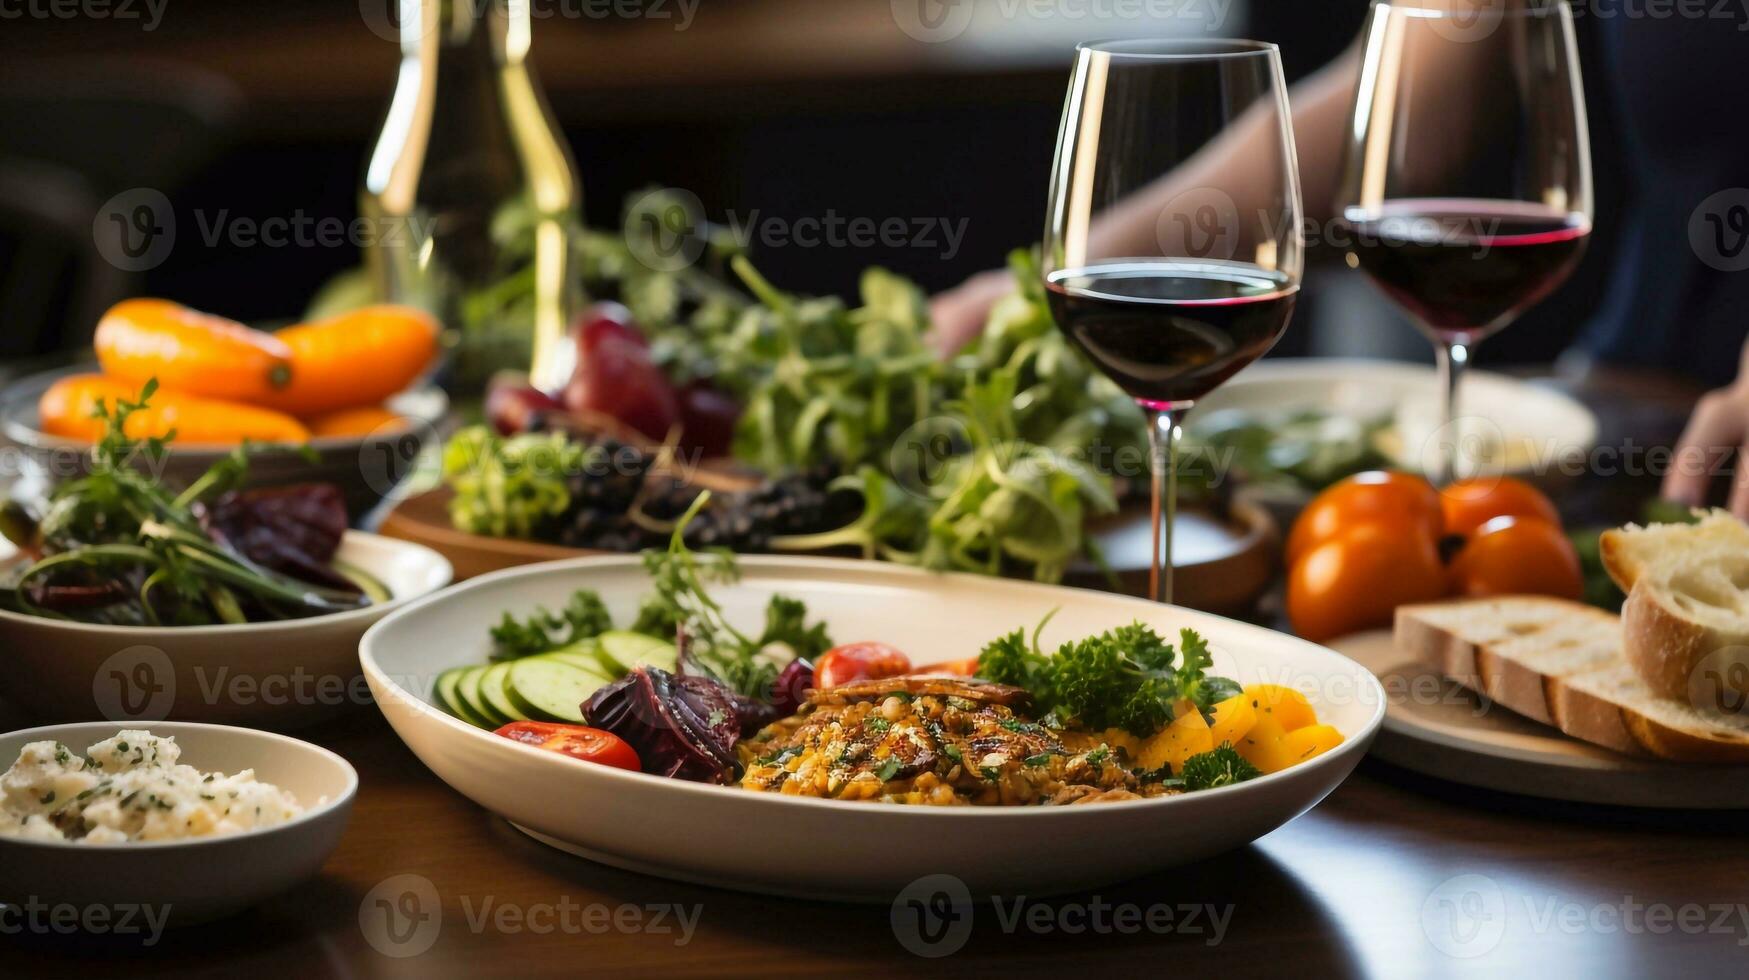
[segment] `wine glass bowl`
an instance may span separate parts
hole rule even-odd
[[[1042,267],[1046,295],[1056,323],[1095,366],[1140,404],[1150,417],[1155,552],[1151,590],[1156,600],[1171,600],[1172,452],[1182,416],[1197,400],[1273,347],[1290,318],[1303,269],[1303,215],[1292,130],[1278,49],[1256,41],[1132,40],[1080,45],[1065,104],[1047,208]],[[1248,149],[1237,166],[1223,162],[1236,142]]]
[[[1446,448],[1436,463],[1436,480],[1463,475],[1455,410],[1456,389],[1476,343],[1502,329],[1560,285],[1577,265],[1592,227],[1593,205],[1588,129],[1570,8],[1564,0],[1494,0],[1485,8],[1434,0],[1412,7],[1379,1],[1371,9],[1361,48],[1361,65],[1337,210],[1344,227],[1348,265],[1363,271],[1434,342],[1441,378]]]

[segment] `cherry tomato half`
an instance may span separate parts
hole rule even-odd
[[[641,764],[635,750],[615,734],[598,729],[579,725],[541,722],[513,722],[496,730],[494,734],[525,744],[585,761],[633,771],[641,771]]]
[[[1440,499],[1433,487],[1422,477],[1394,471],[1373,471],[1355,475],[1333,485],[1315,497],[1295,522],[1287,542],[1285,557],[1290,568],[1314,548],[1341,535],[1351,528],[1363,523],[1384,524],[1399,534],[1424,537],[1435,543],[1443,533]]]
[[[1508,477],[1490,477],[1458,481],[1442,489],[1439,494],[1445,533],[1468,537],[1484,524],[1496,518],[1508,516],[1537,519],[1559,528],[1561,523],[1558,511],[1546,495],[1524,481]]]
[[[1477,529],[1454,558],[1449,571],[1455,592],[1471,597],[1525,594],[1554,596],[1578,601],[1583,593],[1583,577],[1580,561],[1569,539],[1556,524],[1537,519],[1507,516],[1492,519]]]
[[[876,642],[857,642],[836,647],[828,651],[815,661],[815,688],[825,689],[858,680],[891,677],[906,674],[912,670],[911,661],[906,654],[888,645]]]
[[[1390,625],[1397,605],[1438,600],[1446,594],[1447,580],[1433,535],[1407,532],[1386,523],[1362,523],[1309,549],[1290,569],[1287,602],[1289,617],[1295,633],[1316,643],[1359,630]]]

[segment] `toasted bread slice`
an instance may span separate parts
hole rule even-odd
[[[1749,763],[1749,716],[1723,714],[1693,707],[1684,700],[1661,697],[1642,681],[1622,655],[1619,621],[1609,613],[1565,600],[1537,597],[1508,597],[1404,606],[1396,611],[1397,647],[1510,710],[1558,728],[1565,734],[1628,754],[1689,761]]]

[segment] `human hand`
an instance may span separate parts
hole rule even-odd
[[[1007,270],[992,270],[975,275],[956,287],[933,297],[930,302],[931,329],[925,339],[941,357],[951,356],[981,334],[993,306],[1016,288],[1012,275]]]

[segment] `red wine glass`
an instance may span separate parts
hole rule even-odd
[[[1565,0],[1421,0],[1417,6],[1375,1],[1370,12],[1338,206],[1349,266],[1363,270],[1434,341],[1442,390],[1441,417],[1428,474],[1441,483],[1475,472],[1484,459],[1469,453],[1457,410],[1457,386],[1477,344],[1552,292],[1577,265],[1592,226],[1593,202],[1588,132],[1571,10]]]
[[[1042,270],[1055,322],[1092,363],[1140,404],[1150,419],[1153,539],[1151,593],[1157,601],[1171,602],[1175,451],[1182,418],[1195,401],[1272,348],[1289,321],[1303,270],[1303,219],[1295,149],[1279,53],[1274,45],[1242,40],[1130,40],[1080,45],[1067,96],[1049,197]],[[1235,143],[1245,148],[1238,166],[1220,162]]]

